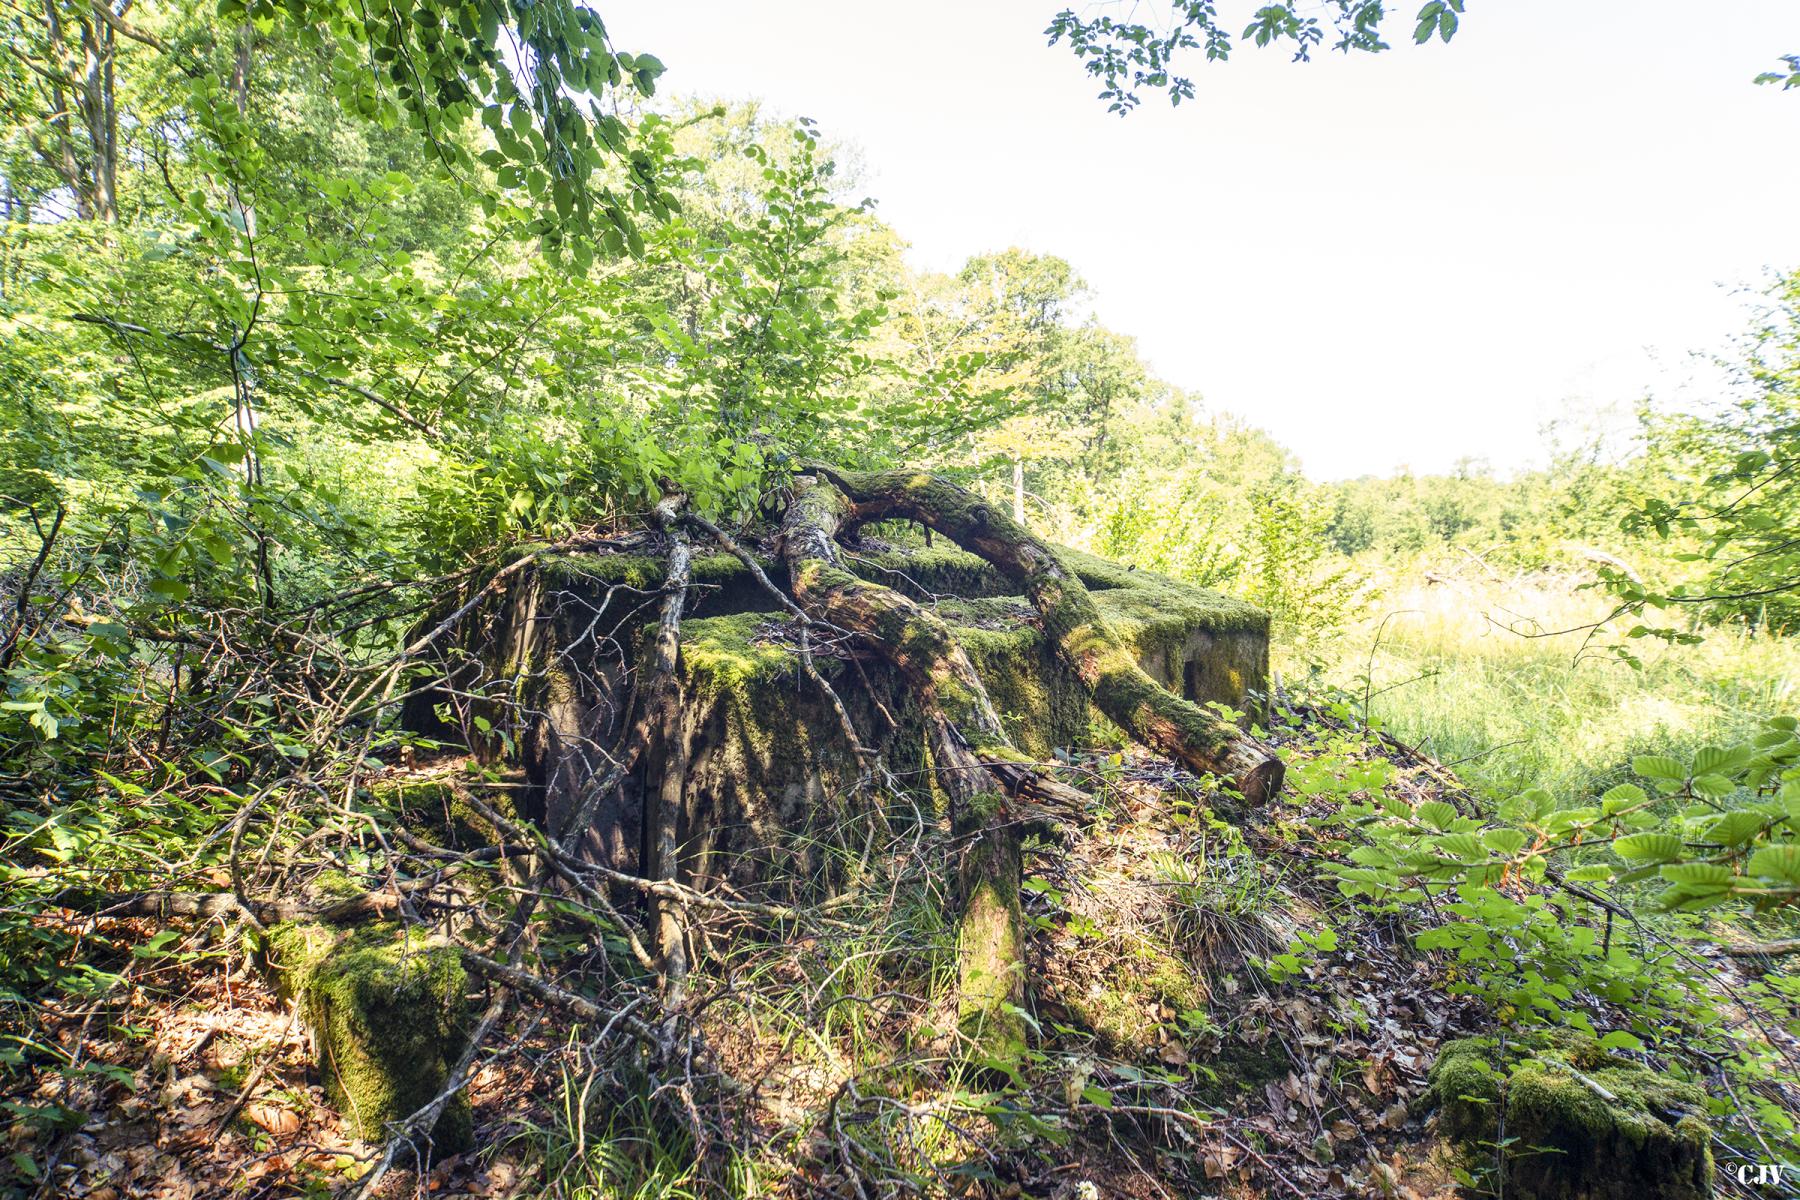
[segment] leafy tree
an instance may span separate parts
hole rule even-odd
[[[1766,317],[1754,333],[1739,367],[1744,387],[1741,399],[1713,414],[1649,416],[1648,436],[1662,485],[1638,501],[1623,523],[1629,532],[1652,536],[1679,548],[1678,560],[1691,564],[1698,577],[1669,584],[1645,583],[1616,568],[1605,573],[1606,582],[1631,612],[1691,610],[1711,620],[1730,618],[1778,631],[1792,630],[1800,620],[1800,275],[1789,275],[1773,285]],[[1676,624],[1639,624],[1632,635],[1684,640],[1694,636]]]
[[[1399,17],[1385,0],[1329,0],[1315,8],[1296,4],[1264,4],[1228,19],[1215,0],[1172,0],[1162,22],[1138,21],[1136,5],[1119,17],[1106,10],[1090,15],[1069,8],[1058,12],[1045,32],[1053,45],[1065,40],[1090,75],[1102,82],[1099,98],[1108,101],[1111,112],[1126,113],[1139,106],[1141,91],[1167,91],[1172,105],[1195,97],[1193,80],[1178,71],[1179,62],[1191,52],[1201,52],[1207,62],[1227,61],[1236,45],[1247,41],[1260,48],[1276,45],[1292,48],[1295,61],[1308,62],[1316,50],[1327,48],[1344,53],[1378,53],[1390,49],[1387,31],[1392,20],[1400,20],[1403,34],[1416,43],[1449,42],[1460,29],[1466,0],[1426,0],[1409,21]],[[1754,82],[1792,88],[1800,85],[1800,56],[1783,56],[1783,69],[1759,74]]]
[[[1242,33],[1234,35],[1237,23],[1223,19],[1214,0],[1172,0],[1166,21],[1154,25],[1104,12],[1088,17],[1066,8],[1057,14],[1046,31],[1052,45],[1066,40],[1089,74],[1102,82],[1100,96],[1114,112],[1127,113],[1140,103],[1140,90],[1167,91],[1173,105],[1195,98],[1193,79],[1176,72],[1177,64],[1187,51],[1202,50],[1207,61],[1227,61],[1239,40],[1263,47],[1279,44],[1292,45],[1295,61],[1305,61],[1331,37],[1330,50],[1373,53],[1390,49],[1382,34],[1390,14],[1385,0],[1333,0],[1322,6],[1324,18],[1291,3],[1262,5],[1246,15]],[[1420,44],[1436,38],[1447,43],[1459,29],[1465,0],[1427,0],[1416,16],[1411,35]]]
[[[904,458],[984,472],[1004,463],[1017,507],[1022,505],[1026,459],[1069,452],[1075,444],[1058,427],[1057,414],[1066,395],[1060,357],[1070,336],[1068,313],[1085,289],[1066,261],[1013,248],[1000,253],[972,257],[955,276],[912,277],[894,296],[894,321],[889,335],[919,387],[884,408],[883,419],[908,431],[896,450]]]

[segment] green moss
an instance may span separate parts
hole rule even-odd
[[[449,780],[441,777],[408,778],[375,780],[369,787],[371,799],[394,814],[409,828],[427,840],[449,849],[467,850],[495,844],[501,839],[498,831],[470,805],[465,794]],[[505,816],[517,816],[505,795],[495,795],[492,801]]]
[[[1056,546],[1056,552],[1096,598],[1111,620],[1165,624],[1171,619],[1218,634],[1241,633],[1268,634],[1269,615],[1246,602],[1150,572],[1139,571],[1081,551]],[[921,601],[952,597],[958,600],[1010,599],[1009,608],[1023,603],[1014,584],[987,561],[953,546],[894,550],[848,557],[849,567],[861,578],[895,588]],[[1121,593],[1101,600],[1103,592]]]
[[[929,601],[942,597],[973,599],[1006,596],[1014,590],[1002,574],[984,560],[952,546],[935,546],[846,556],[847,563],[855,573],[866,580],[894,588],[918,600]]]
[[[1703,1090],[1600,1050],[1591,1040],[1571,1040],[1503,1071],[1494,1068],[1492,1039],[1470,1039],[1446,1044],[1433,1068],[1426,1101],[1438,1108],[1440,1129],[1474,1161],[1491,1159],[1503,1114],[1508,1145],[1506,1166],[1509,1193],[1526,1200],[1695,1200],[1710,1194],[1712,1168]]]
[[[1089,709],[1088,699],[1075,676],[1061,665],[1039,630],[1029,623],[1031,611],[1020,598],[1014,597],[945,602],[940,608],[985,686],[1009,737],[1021,752],[1033,761],[1051,761],[1056,748],[1081,743],[1085,735]]]
[[[399,931],[387,924],[346,932],[317,925],[290,923],[271,929],[266,950],[283,996],[299,999],[328,1097],[357,1136],[373,1142],[391,1135],[390,1124],[404,1120],[440,1094],[469,1034],[466,977],[457,949],[416,931]],[[431,1137],[439,1154],[459,1152],[471,1146],[472,1115],[465,1091],[450,1102]]]
[[[1442,1047],[1431,1069],[1425,1104],[1438,1110],[1440,1129],[1446,1137],[1458,1142],[1478,1141],[1485,1131],[1490,1141],[1497,1126],[1496,1116],[1500,1099],[1500,1078],[1492,1066],[1494,1043],[1492,1039],[1474,1038],[1449,1042]]]
[[[1233,1037],[1226,1037],[1212,1056],[1194,1064],[1200,1084],[1198,1098],[1202,1104],[1226,1108],[1244,1094],[1260,1090],[1267,1084],[1285,1076],[1296,1066],[1279,1037],[1270,1036],[1258,1045]]]
[[[692,697],[704,701],[729,693],[743,695],[760,684],[777,683],[791,678],[796,668],[796,653],[785,637],[771,636],[786,622],[782,615],[766,612],[748,612],[683,622],[682,631],[682,652],[685,679]]]
[[[1133,621],[1155,621],[1178,615],[1185,624],[1219,635],[1241,633],[1268,635],[1270,618],[1266,612],[1249,603],[1155,573],[1133,569],[1081,551],[1058,547],[1057,554],[1084,584],[1117,630],[1123,634],[1122,624]]]
[[[1108,1050],[1125,1056],[1140,1056],[1154,1051],[1159,1042],[1157,1010],[1165,1006],[1179,1013],[1206,1009],[1206,991],[1188,964],[1171,952],[1151,944],[1140,945],[1134,954],[1113,965],[1104,979],[1093,980],[1086,990],[1060,998],[1080,1024],[1094,1033]]]
[[[543,556],[538,563],[538,569],[551,585],[574,586],[585,584],[621,585],[647,591],[659,588],[667,574],[667,561],[659,557],[644,555],[575,553]]]
[[[684,621],[681,666],[684,695],[683,722],[693,750],[688,787],[690,814],[682,835],[683,868],[699,876],[807,881],[823,878],[809,832],[841,811],[835,808],[862,770],[844,742],[839,722],[817,687],[798,669],[794,628],[779,614],[761,612]],[[821,654],[814,664],[850,707],[858,728],[871,735],[884,727],[872,709],[875,699],[844,662]],[[778,853],[784,856],[779,873],[765,869]]]
[[[1024,923],[1020,895],[1021,859],[1017,834],[1003,827],[1000,796],[985,794],[970,798],[956,818],[959,832],[968,839],[960,859],[962,905],[957,936],[959,975],[958,1008],[959,1028],[967,1040],[971,1061],[1008,1071],[1022,1061],[1027,1047],[1021,1005],[1025,994]]]

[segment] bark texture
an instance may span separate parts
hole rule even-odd
[[[650,840],[651,878],[678,882],[681,826],[689,760],[689,745],[682,723],[683,692],[677,667],[680,653],[680,620],[686,601],[692,556],[689,540],[677,521],[680,499],[666,498],[655,510],[655,523],[670,539],[668,576],[655,644],[654,658],[656,678],[663,680],[661,737],[664,754],[663,777],[647,815],[646,824]],[[655,900],[657,948],[666,997],[672,1008],[679,1005],[684,995],[689,963],[678,904],[665,896]]]

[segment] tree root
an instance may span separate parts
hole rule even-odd
[[[971,492],[924,472],[906,471],[847,473],[816,467],[815,473],[835,486],[852,504],[838,519],[840,526],[890,518],[914,519],[946,535],[965,550],[983,558],[1020,586],[1041,615],[1046,632],[1063,661],[1076,673],[1102,713],[1147,746],[1198,773],[1215,775],[1229,781],[1249,802],[1260,803],[1278,794],[1285,769],[1272,748],[1160,685],[1143,671],[1133,654],[1106,622],[1082,581],[1045,542]]]
[[[1023,1052],[1024,934],[1021,906],[1021,827],[1010,808],[1022,794],[1059,795],[1059,785],[1037,779],[1010,744],[990,697],[964,650],[943,621],[895,590],[860,579],[843,568],[835,539],[852,513],[844,496],[827,482],[799,480],[782,526],[782,549],[796,600],[811,616],[864,636],[916,692],[925,711],[934,773],[952,805],[954,829],[960,841],[959,1022],[975,1061],[1013,1064]]]

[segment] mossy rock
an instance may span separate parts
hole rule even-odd
[[[1590,1040],[1569,1041],[1503,1070],[1495,1066],[1496,1047],[1492,1039],[1478,1038],[1447,1043],[1433,1066],[1425,1102],[1438,1109],[1440,1130],[1474,1163],[1491,1162],[1504,1110],[1507,1193],[1522,1200],[1697,1200],[1710,1195],[1713,1169],[1703,1090],[1602,1051]]]
[[[432,1101],[445,1087],[451,1067],[464,1050],[470,1027],[465,972],[457,949],[443,941],[383,924],[346,931],[313,924],[289,923],[271,929],[265,951],[283,997],[298,998],[328,1098],[358,1137],[375,1142],[390,1136],[393,1127]],[[430,1136],[437,1154],[467,1151],[472,1146],[472,1114],[465,1090],[448,1105]]]

